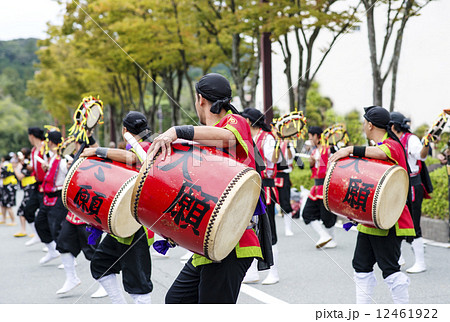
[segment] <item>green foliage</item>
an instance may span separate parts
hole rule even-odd
[[[307,189],[311,189],[311,188],[314,184],[314,179],[311,179],[311,171],[309,165],[309,160],[304,158],[302,158],[303,161],[305,165],[304,169],[300,169],[299,167],[295,166],[293,170],[290,174],[290,179],[292,183],[292,187],[296,188],[300,190],[301,185]]]
[[[349,145],[364,145],[366,142],[365,136],[363,134],[363,123],[361,119],[361,115],[359,111],[355,110],[351,111],[345,115],[345,123],[349,137],[350,140]]]
[[[0,155],[3,156],[10,152],[16,152],[25,146],[29,146],[27,132],[27,112],[20,106],[14,103],[11,97],[7,97],[7,98],[0,100]]]
[[[432,199],[424,199],[422,206],[422,215],[433,218],[438,219],[448,220],[449,215],[448,186],[448,179],[447,170],[446,166],[444,166],[430,172],[430,176],[434,189],[431,195]]]

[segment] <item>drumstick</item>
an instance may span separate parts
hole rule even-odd
[[[35,158],[38,162],[42,164],[46,164],[46,163],[41,157],[37,156],[35,156]]]
[[[145,159],[146,160],[147,155],[143,148],[141,146],[134,137],[134,136],[129,133],[130,132],[125,132],[124,135],[124,137],[127,141],[133,148],[136,152],[138,156],[142,163]]]

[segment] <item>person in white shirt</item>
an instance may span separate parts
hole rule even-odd
[[[68,170],[66,160],[58,154],[58,148],[62,141],[61,132],[54,130],[47,133],[47,138],[48,152],[44,155],[45,166],[44,164],[45,176],[41,188],[44,194],[43,207],[39,209],[35,223],[36,230],[41,240],[48,247],[48,253],[40,260],[40,264],[42,265],[59,257],[60,253],[56,249],[56,242],[62,223],[68,212],[62,203],[61,194],[65,177]]]
[[[410,175],[412,198],[412,217],[416,234],[416,237],[407,237],[406,241],[412,245],[413,250],[415,257],[415,264],[406,270],[407,273],[420,273],[426,271],[426,266],[424,256],[424,247],[420,224],[422,200],[427,192],[421,178],[421,171],[424,171],[423,167],[426,167],[425,161],[429,151],[429,145],[423,145],[418,137],[410,132],[409,119],[399,112],[391,112],[390,116],[391,120],[390,125],[392,130],[399,139],[403,146],[407,155],[407,161],[411,171]]]
[[[293,210],[291,206],[291,188],[290,173],[292,172],[295,153],[295,150],[292,143],[288,140],[280,140],[278,150],[279,148],[282,159],[278,165],[278,169],[275,180],[275,185],[277,188],[279,196],[279,203],[284,220],[285,234],[287,236],[293,236],[292,226],[292,222]]]
[[[274,265],[270,268],[268,276],[263,280],[262,284],[267,285],[274,284],[279,282],[279,277],[277,267],[278,258],[277,239],[275,220],[275,204],[279,202],[278,195],[278,191],[275,185],[275,179],[277,171],[277,165],[282,159],[279,149],[275,151],[276,140],[271,131],[270,126],[265,123],[265,116],[258,110],[254,108],[246,108],[240,115],[245,118],[249,124],[252,137],[264,161],[265,170],[260,173],[262,180],[262,187],[265,193],[266,209],[270,224],[272,236],[272,246]],[[259,281],[259,275],[256,266],[256,259],[247,272],[243,282],[246,283],[255,283]]]

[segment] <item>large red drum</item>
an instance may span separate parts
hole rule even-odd
[[[398,220],[404,208],[406,202],[409,186],[409,179],[407,171],[400,166],[384,161],[364,158],[348,157],[329,164],[324,184],[324,196],[323,201],[326,209],[336,214],[365,225],[383,229],[390,229]]]
[[[215,148],[187,143],[174,143],[172,147],[172,155],[164,160],[159,156],[153,159],[147,159],[141,168],[133,193],[131,204],[131,210],[137,221],[161,236],[169,239],[181,246],[215,261],[219,261],[226,257],[236,245],[248,226],[257,204],[261,189],[261,180],[259,175],[254,169],[236,161],[226,152]]]
[[[141,226],[134,218],[130,211],[130,205],[132,192],[138,175],[138,170],[123,163],[95,157],[90,157],[86,158],[79,158],[71,167],[65,179],[62,194],[62,200],[66,208],[71,212],[75,214],[87,223],[101,230],[123,238],[133,235]]]

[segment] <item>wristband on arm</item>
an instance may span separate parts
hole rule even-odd
[[[354,146],[353,149],[353,156],[361,157],[365,157],[365,153],[366,147],[364,146]]]
[[[181,139],[190,140],[192,141],[194,137],[194,126],[192,125],[186,125],[182,126],[175,126],[175,129],[177,137]]]
[[[95,144],[96,142],[96,141],[93,136],[90,136],[88,139],[88,145],[91,146]]]
[[[109,148],[99,147],[96,149],[96,153],[97,157],[103,158],[107,158],[107,153],[108,149]]]

